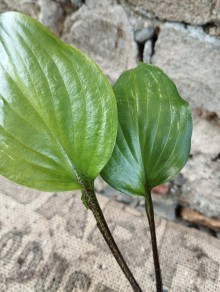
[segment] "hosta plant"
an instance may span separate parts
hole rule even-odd
[[[141,291],[119,251],[111,235],[100,208],[94,192],[94,180],[108,161],[114,147],[117,130],[117,113],[115,97],[111,86],[106,77],[92,60],[80,51],[62,42],[41,24],[29,17],[19,13],[9,12],[0,15],[0,173],[16,183],[43,191],[63,191],[81,189],[83,193],[83,202],[93,213],[97,221],[97,225],[125,274],[129,280],[134,290]]]
[[[113,87],[115,95],[117,99],[118,115],[119,124],[116,142],[112,156],[102,172],[102,176],[111,186],[120,191],[130,195],[144,196],[145,200],[145,207],[149,223],[157,284],[157,292],[162,291],[162,281],[157,246],[155,230],[154,215],[151,194],[151,189],[171,179],[178,174],[187,161],[189,156],[192,127],[191,111],[187,102],[180,97],[175,85],[159,68],[151,65],[139,64],[137,68],[129,70],[123,73]]]
[[[82,200],[85,206],[93,212],[99,229],[135,292],[141,290],[124,260],[110,232],[94,192],[94,180],[101,171],[104,179],[115,188],[129,194],[140,195],[146,197],[146,209],[150,225],[157,280],[157,291],[162,291],[162,283],[156,244],[156,240],[151,193],[151,188],[171,178],[179,172],[187,160],[189,153],[191,130],[191,114],[187,103],[180,98],[174,84],[162,71],[155,67],[144,64],[124,73],[112,88],[105,76],[93,61],[77,49],[62,42],[38,22],[27,16],[14,12],[0,13],[0,174],[19,184],[40,190],[53,192],[82,189]]]

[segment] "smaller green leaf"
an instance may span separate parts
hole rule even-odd
[[[146,189],[150,189],[166,181],[171,179],[180,171],[187,161],[189,156],[191,140],[192,126],[191,110],[187,102],[180,97],[175,85],[168,77],[165,73],[155,66],[141,63],[137,68],[129,70],[123,73],[115,84],[113,88],[117,100],[119,124],[115,148],[111,157],[101,174],[104,180],[116,189],[128,194],[145,195]]]

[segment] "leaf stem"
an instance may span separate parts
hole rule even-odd
[[[153,202],[152,204],[151,190],[147,190],[146,192],[145,199],[145,208],[149,224],[150,230],[152,247],[154,263],[156,279],[156,286],[157,292],[162,292],[163,290],[162,278],[161,273],[159,258],[157,244],[156,234],[154,217]]]
[[[130,270],[127,265],[109,229],[101,209],[95,194],[93,186],[86,186],[83,195],[83,201],[85,205],[85,200],[88,208],[92,211],[97,223],[97,227],[98,227],[113,255],[116,260],[121,268],[125,276],[126,276],[132,287],[135,292],[142,292],[141,288],[139,286]]]

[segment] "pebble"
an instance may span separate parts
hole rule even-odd
[[[143,57],[143,62],[149,64],[151,63],[151,59],[153,52],[153,45],[152,40],[148,40],[148,42],[147,40],[144,46]]]
[[[134,37],[136,42],[141,43],[143,43],[152,38],[155,32],[153,27],[149,27],[139,30],[138,29],[135,33],[135,37]]]

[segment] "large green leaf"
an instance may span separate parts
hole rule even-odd
[[[158,185],[174,177],[181,169],[185,164],[189,156],[192,127],[191,111],[187,102],[180,97],[174,83],[158,68],[154,66],[140,63],[137,68],[127,71],[121,75],[113,88],[117,99],[119,124],[116,144],[112,156],[110,160],[102,172],[102,177],[111,185],[116,189],[129,194],[144,195],[146,190]]]
[[[80,51],[62,42],[38,22],[27,16],[14,12],[0,13],[0,174],[20,184],[46,191],[61,191],[81,188],[82,181],[91,181],[99,174],[111,155],[115,141],[117,129],[117,113],[115,97],[110,84],[101,71],[93,61]]]

